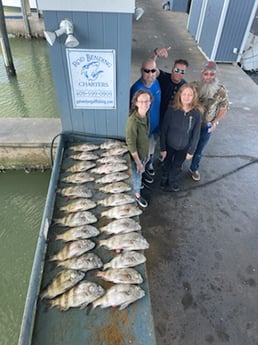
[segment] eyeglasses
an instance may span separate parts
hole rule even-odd
[[[175,74],[176,73],[185,74],[186,72],[186,70],[177,68],[176,66],[174,69]]]
[[[146,73],[156,73],[156,69],[147,69],[143,68],[143,71]]]
[[[216,73],[214,72],[203,72],[203,75],[206,76],[215,76]]]

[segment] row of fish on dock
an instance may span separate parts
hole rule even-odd
[[[61,268],[44,289],[41,296],[51,308],[56,307],[64,312],[73,307],[84,308],[90,304],[94,308],[99,307],[103,308],[117,306],[120,310],[145,296],[145,291],[140,285],[144,280],[142,274],[134,268],[147,260],[142,251],[148,248],[149,244],[141,233],[141,227],[139,222],[133,218],[140,215],[142,211],[136,204],[129,182],[127,146],[123,142],[116,140],[109,140],[100,144],[90,143],[80,143],[69,146],[65,151],[65,158],[71,163],[66,167],[63,163],[64,173],[60,175],[60,182],[57,189],[57,195],[61,201],[61,206],[57,206],[57,214],[53,219],[51,230],[56,232],[55,241],[64,243],[62,248],[49,257],[48,261],[56,263],[56,268]],[[108,261],[104,261],[94,249],[102,248],[108,252],[103,257],[109,257]],[[103,288],[103,284],[99,284],[99,279],[112,284],[107,289]],[[87,279],[88,271],[94,272],[95,281]]]

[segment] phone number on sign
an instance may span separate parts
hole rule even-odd
[[[104,98],[102,97],[108,98],[106,97],[111,98],[113,96],[112,91],[106,90],[88,90],[84,91],[78,91],[76,92],[76,96],[87,97],[95,97]]]

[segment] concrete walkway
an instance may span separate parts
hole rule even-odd
[[[144,194],[150,204],[141,217],[144,235],[150,241],[150,249],[146,251],[149,280],[157,342],[158,345],[225,345],[258,345],[257,307],[258,261],[257,249],[258,237],[258,218],[257,214],[258,192],[258,142],[257,138],[258,126],[257,110],[258,106],[258,87],[238,66],[229,64],[219,64],[219,77],[228,89],[231,105],[230,110],[213,135],[208,145],[200,166],[201,181],[196,183],[188,175],[189,162],[185,163],[182,181],[183,192],[177,193],[165,193],[160,190],[158,181],[151,186],[151,190],[144,189]],[[174,60],[180,57],[189,59],[190,67],[186,77],[189,81],[199,78],[202,65],[205,60],[191,36],[186,30],[187,14],[162,12],[160,3],[154,0],[141,1],[141,5],[146,10],[142,19],[134,24],[132,66],[133,64],[133,81],[138,77],[140,64],[157,47],[172,46],[170,56],[167,60],[159,59],[158,64],[160,68],[170,71]]]

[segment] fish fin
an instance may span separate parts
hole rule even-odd
[[[94,308],[93,308],[92,304],[88,304],[86,310],[86,314],[87,316],[90,315],[90,314]]]
[[[119,308],[117,309],[121,310],[125,309],[130,303],[131,302],[128,302],[121,304]]]
[[[82,304],[79,309],[81,310],[87,307],[89,303],[87,302],[83,304]]]
[[[105,265],[104,263],[103,270],[105,270],[110,267],[112,266],[108,263],[106,263]]]

